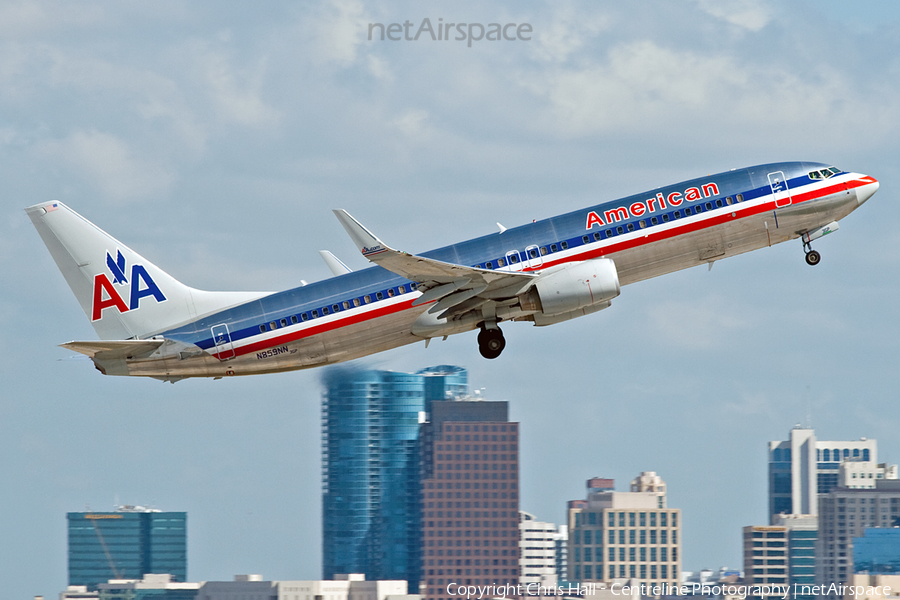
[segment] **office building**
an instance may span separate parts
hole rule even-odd
[[[96,590],[98,585],[113,579],[141,580],[147,574],[169,574],[174,582],[187,581],[186,526],[186,512],[167,512],[136,506],[122,506],[113,512],[67,512],[68,530],[68,583],[72,586],[85,586],[90,590]]]
[[[518,537],[518,484],[519,478],[518,459],[519,425],[508,421],[508,402],[462,400],[458,401],[432,401],[429,420],[421,425],[420,440],[422,452],[421,471],[422,525],[422,591],[428,600],[449,600],[447,585],[454,582],[463,585],[517,585],[519,581]]]
[[[615,579],[628,578],[655,585],[674,585],[679,581],[681,566],[681,510],[667,508],[665,483],[654,471],[641,473],[631,484],[629,492],[615,492],[613,480],[594,478],[587,481],[588,496],[586,501],[571,501],[568,505],[568,581],[580,583],[597,581],[610,583]]]
[[[560,532],[555,524],[538,521],[532,514],[520,510],[519,515],[519,553],[520,581],[521,585],[536,584],[543,586],[557,586],[557,540]]]
[[[873,575],[900,575],[900,527],[893,527],[889,528],[866,528],[863,536],[853,538],[853,568],[855,573],[865,573]]]
[[[431,401],[465,395],[468,387],[466,370],[457,367],[442,366],[426,369],[415,374],[344,368],[326,370],[322,412],[323,426],[323,573],[327,580],[340,573],[361,573],[369,580],[405,580],[417,591],[420,562],[419,463],[418,437],[419,425]]]
[[[140,580],[123,579],[110,581],[102,584],[98,584],[99,600],[195,600],[201,585],[200,583],[182,582],[173,582],[170,574],[147,574]]]
[[[233,581],[216,582],[212,581],[203,583],[196,595],[196,600],[418,600],[419,596],[408,596],[407,582],[402,580],[382,581],[369,581],[361,574],[340,574],[334,580],[302,581],[280,581],[264,580],[260,574],[251,575],[236,575]]]
[[[787,561],[787,528],[782,526],[748,526],[743,528],[743,546],[744,580],[745,584],[751,586],[776,585],[782,586],[788,582]]]
[[[555,565],[557,580],[560,585],[565,585],[568,581],[568,527],[565,525],[560,525],[557,533],[554,537],[555,551]]]
[[[787,545],[786,552],[788,584],[792,586],[815,585],[815,555],[818,536],[818,517],[810,515],[776,515],[774,525],[786,527]]]
[[[848,583],[854,571],[854,538],[863,538],[869,528],[891,528],[900,526],[900,480],[877,480],[875,488],[856,489],[838,488],[819,498],[819,543],[817,549],[817,584]]]
[[[769,513],[770,523],[774,523],[775,514],[795,514],[818,515],[817,497],[840,485],[840,469],[842,462],[869,463],[865,473],[877,468],[877,441],[863,438],[858,441],[823,441],[816,438],[814,430],[797,426],[792,429],[788,441],[769,441]]]

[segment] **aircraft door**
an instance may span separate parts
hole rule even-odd
[[[521,271],[524,265],[521,260],[519,251],[513,250],[506,253],[506,262],[509,267],[510,271]]]
[[[235,353],[227,324],[223,323],[212,327],[211,331],[215,347],[215,352],[221,362],[235,357]]]
[[[788,184],[782,171],[774,172],[768,174],[768,178],[770,185],[776,204],[776,208],[778,208],[790,205],[792,201]]]
[[[525,250],[526,260],[528,269],[537,269],[541,268],[543,264],[543,260],[540,249],[537,245],[530,245]]]

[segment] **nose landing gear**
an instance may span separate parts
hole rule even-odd
[[[505,347],[506,342],[502,332],[495,323],[486,324],[486,323],[480,324],[481,330],[478,335],[477,339],[480,353],[484,358],[491,359],[497,358],[502,352]]]
[[[811,266],[817,265],[821,260],[821,256],[819,252],[814,250],[805,248],[805,259],[807,264]]]
[[[811,241],[840,229],[836,220],[832,222],[816,229],[802,234],[801,237],[805,254],[805,259],[808,265],[813,266],[817,265],[821,260],[821,254],[817,251],[811,249]]]

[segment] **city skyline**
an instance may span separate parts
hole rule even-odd
[[[880,462],[900,463],[896,398],[900,256],[895,250],[900,144],[900,7],[894,3],[681,1],[656,5],[522,2],[462,2],[435,8],[412,2],[271,3],[265,10],[242,4],[59,4],[40,1],[0,6],[0,173],[4,182],[0,243],[0,343],[0,480],[0,573],[14,597],[51,596],[66,586],[66,512],[130,503],[188,512],[191,579],[226,580],[236,573],[258,572],[275,579],[317,579],[321,573],[321,371],[307,371],[260,378],[166,383],[103,376],[57,344],[95,336],[22,208],[55,198],[71,206],[185,283],[201,289],[272,290],[332,276],[315,251],[327,248],[354,270],[367,267],[329,210],[343,207],[398,249],[416,252],[608,200],[676,181],[774,160],[812,160],[869,173],[883,183],[880,192],[816,245],[823,262],[807,267],[800,244],[786,244],[627,286],[608,310],[545,329],[517,322],[503,329],[509,344],[500,359],[484,362],[467,335],[391,351],[358,366],[412,372],[434,364],[461,365],[482,397],[510,402],[510,420],[520,423],[521,508],[544,522],[563,523],[565,500],[581,496],[584,480],[598,475],[624,481],[647,469],[665,476],[670,504],[683,510],[684,569],[741,565],[740,527],[768,522],[766,446],[798,422],[827,440],[877,438]],[[421,22],[424,17],[456,22],[529,22],[533,40],[479,45],[366,41],[367,23]]]

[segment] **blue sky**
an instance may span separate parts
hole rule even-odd
[[[766,522],[765,444],[810,418],[821,439],[877,438],[881,460],[900,463],[897,299],[900,295],[896,192],[900,131],[900,12],[895,3],[688,1],[659,3],[517,2],[432,4],[346,1],[307,4],[272,2],[262,11],[245,3],[7,2],[0,6],[0,280],[0,482],[0,576],[11,597],[55,596],[66,584],[65,512],[110,509],[115,501],[189,512],[189,576],[195,580],[229,579],[236,573],[256,572],[282,580],[320,577],[320,376],[316,371],[223,381],[160,382],[106,377],[56,344],[95,335],[21,208],[59,198],[179,279],[203,289],[276,290],[331,276],[315,251],[330,249],[355,269],[366,266],[329,210],[344,207],[395,247],[417,252],[530,221],[708,173],[779,160],[816,160],[878,177],[882,189],[835,234],[815,243],[824,260],[813,269],[804,264],[799,241],[629,286],[608,311],[548,328],[509,324],[507,350],[496,362],[479,358],[473,334],[402,348],[360,362],[367,367],[411,371],[433,364],[461,364],[488,398],[511,401],[511,416],[522,423],[522,508],[543,520],[563,522],[565,500],[582,497],[587,477],[614,477],[621,489],[641,470],[655,470],[669,483],[670,505],[684,510],[684,568],[740,566],[740,526]],[[463,43],[367,41],[367,24],[425,19],[453,22],[528,22],[535,30],[531,41]]]

